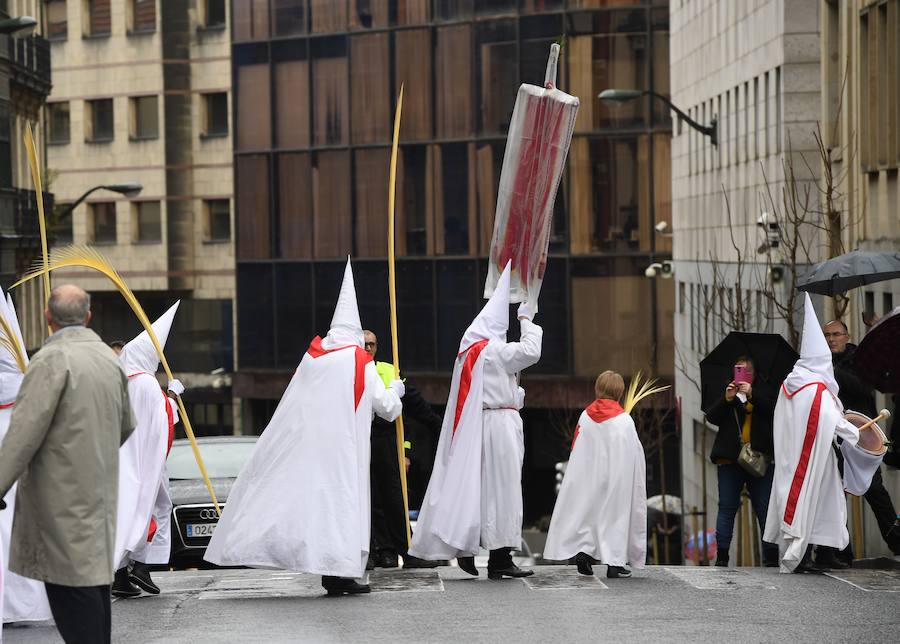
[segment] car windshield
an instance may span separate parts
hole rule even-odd
[[[241,441],[223,442],[205,443],[200,445],[201,454],[208,474],[211,478],[236,478],[244,464],[249,458],[255,446],[255,442]],[[198,479],[202,478],[192,450],[190,444],[174,444],[167,460],[167,468],[170,479]]]

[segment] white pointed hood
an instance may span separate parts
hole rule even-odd
[[[805,292],[805,303],[804,324],[801,343],[800,358],[785,380],[785,387],[792,393],[812,382],[823,382],[834,396],[838,396],[839,387],[834,377],[832,354],[829,348],[809,295]]]
[[[9,404],[15,400],[24,375],[15,358],[7,347],[0,345],[0,404]],[[25,349],[25,345],[11,295],[0,292],[0,313],[6,322],[14,337],[9,340],[19,344],[24,359],[27,366],[28,359]]]
[[[468,328],[464,334],[459,347],[459,353],[461,353],[480,340],[497,340],[505,342],[509,324],[510,276],[511,265],[509,261],[499,279],[492,295],[481,311]]]
[[[364,347],[363,334],[359,313],[351,262],[348,255],[341,289],[328,333],[322,342],[323,349],[330,350],[351,345]]]
[[[145,330],[125,345],[119,357],[123,369],[128,376],[138,373],[144,373],[155,374],[159,365],[159,357],[148,334]],[[176,312],[180,303],[180,299],[152,324],[155,333],[162,348],[164,349],[171,329]]]

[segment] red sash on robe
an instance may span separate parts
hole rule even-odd
[[[785,509],[784,520],[788,525],[792,524],[801,490],[804,482],[808,467],[812,448],[817,434],[821,405],[822,393],[828,388],[823,382],[810,382],[791,394],[782,384],[782,389],[788,399],[792,398],[800,391],[814,384],[817,388],[810,411],[800,457],[793,478]]]
[[[357,409],[363,393],[365,385],[365,367],[368,363],[373,361],[372,356],[367,353],[363,348],[356,345],[348,345],[327,350],[322,347],[322,339],[317,335],[312,341],[307,351],[310,356],[315,359],[332,352],[343,350],[349,348],[355,348],[354,409]]]
[[[473,344],[458,356],[466,355],[461,371],[460,378],[460,383],[457,395],[455,414],[452,430],[452,435],[454,435],[462,413],[466,399],[469,393],[471,386],[472,373],[476,362],[480,354],[489,341],[487,340],[482,340]]]

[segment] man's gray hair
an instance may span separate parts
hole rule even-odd
[[[55,287],[51,292],[48,305],[53,324],[61,328],[65,327],[85,325],[90,308],[91,296],[81,288],[70,284]]]

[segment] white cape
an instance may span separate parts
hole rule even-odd
[[[775,468],[773,484],[763,540],[780,545],[781,572],[791,572],[801,562],[809,543],[843,549],[850,542],[846,524],[846,503],[836,455],[832,447],[835,433],[852,445],[858,441],[858,430],[843,418],[840,405],[823,382],[810,382],[792,392],[785,383],[782,387],[775,407],[773,429]]]
[[[159,492],[165,462],[169,432],[169,422],[166,399],[155,377],[148,373],[129,374],[128,393],[137,425],[134,431],[119,449],[119,487],[115,553],[113,564],[115,569],[119,569],[146,547],[149,525]]]
[[[393,390],[386,389],[371,360],[365,364],[361,383],[356,378],[359,347],[351,346],[334,350],[316,351],[316,339],[310,349],[303,358],[268,425],[236,481],[204,557],[213,564],[267,567],[350,578],[363,578],[370,540],[370,431],[373,412],[392,422],[401,412],[401,402]]]
[[[598,423],[588,414],[593,405],[580,416],[576,438],[558,499],[555,505],[543,556],[548,560],[565,561],[582,552],[605,564],[619,566],[630,564],[635,568],[643,568],[646,560],[646,466],[645,455],[631,416],[624,412]],[[604,418],[595,413],[593,418]]]
[[[13,485],[4,499],[7,505],[5,510],[0,511],[0,609],[2,609],[2,622],[45,621],[52,619],[44,583],[20,576],[7,570],[5,563],[8,557],[15,506],[15,498],[17,485]],[[12,408],[0,409],[0,444],[5,436],[11,418]]]

